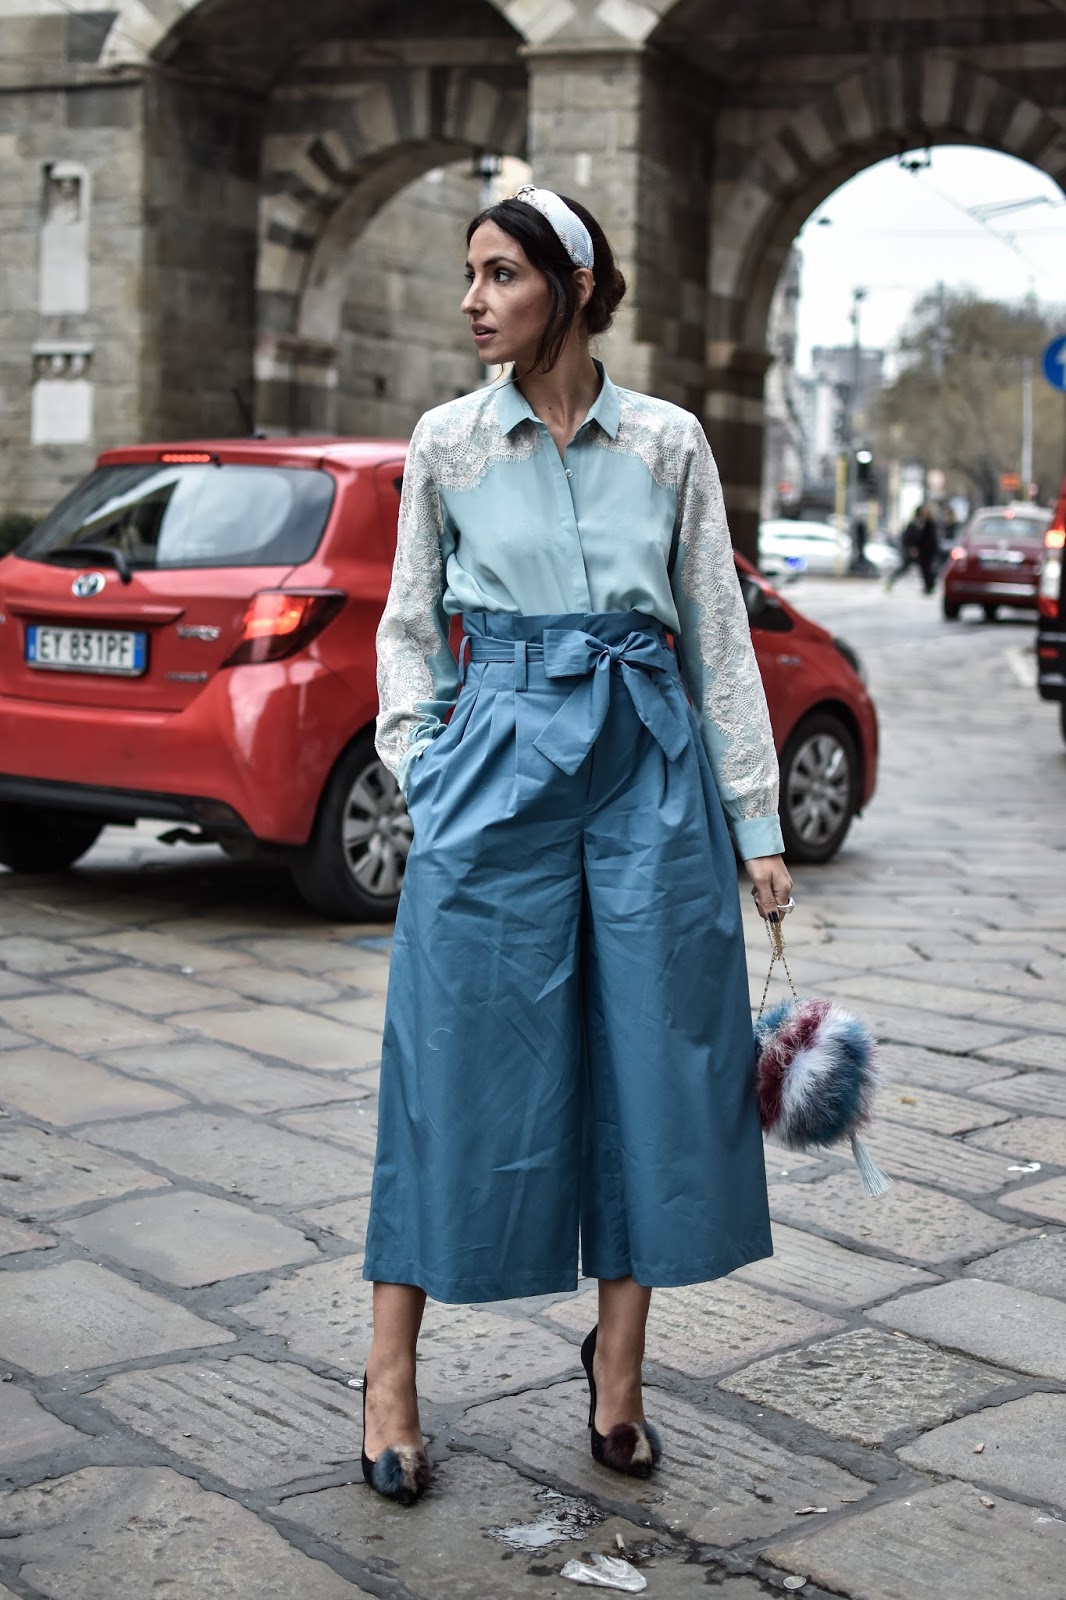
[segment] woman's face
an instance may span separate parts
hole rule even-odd
[[[488,364],[514,363],[520,372],[531,370],[550,314],[551,298],[546,277],[532,266],[519,242],[492,222],[485,222],[477,229],[470,240],[466,270],[468,289],[459,308],[469,321],[481,359]]]

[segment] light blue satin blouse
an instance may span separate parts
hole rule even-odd
[[[736,845],[745,859],[781,852],[777,760],[762,686],[733,559],[717,467],[697,418],[667,402],[616,387],[603,369],[599,395],[562,457],[548,430],[510,379],[426,412],[412,435],[405,469],[393,580],[377,638],[379,702],[377,749],[403,788],[408,770],[438,734],[458,692],[457,665],[448,643],[449,617],[469,610],[534,615],[638,610],[659,619],[675,636],[679,662]]]

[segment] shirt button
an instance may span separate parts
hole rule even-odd
[[[572,478],[573,474],[572,469],[566,469],[566,475],[568,479]]]

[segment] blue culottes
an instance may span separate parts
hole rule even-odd
[[[662,1287],[710,1280],[772,1252],[761,1140],[754,1090],[754,1054],[734,852],[698,728],[661,625],[639,612],[557,616],[467,615],[464,682],[449,725],[412,768],[408,797],[415,831],[396,922],[383,1042],[378,1139],[364,1278],[420,1286],[439,1301],[465,1303],[564,1291],[577,1286],[579,1235],[584,1274]]]

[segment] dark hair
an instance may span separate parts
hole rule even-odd
[[[550,313],[533,364],[548,370],[557,362],[563,345],[579,314],[590,338],[609,329],[615,310],[626,292],[626,284],[602,227],[586,208],[575,200],[563,195],[558,196],[581,219],[590,234],[594,251],[593,268],[594,285],[591,297],[580,314],[574,276],[576,268],[548,220],[532,206],[514,199],[505,199],[485,209],[470,222],[466,236],[468,246],[475,231],[484,223],[492,222],[520,244],[532,266],[546,277],[551,297]]]

